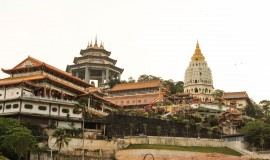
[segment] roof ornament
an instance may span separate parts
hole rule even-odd
[[[94,47],[98,47],[97,40],[97,36],[96,34]]]
[[[92,47],[92,41],[91,39],[90,47]]]
[[[100,47],[100,48],[104,48],[103,45],[102,41],[101,40]]]

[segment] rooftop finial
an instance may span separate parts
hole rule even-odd
[[[96,34],[94,47],[98,47],[97,40],[97,36]]]
[[[100,47],[101,48],[103,48],[103,45],[101,40]]]
[[[92,41],[91,39],[90,47],[92,47]]]
[[[89,48],[89,42],[88,40],[87,48]]]

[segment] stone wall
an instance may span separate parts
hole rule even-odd
[[[149,136],[147,137],[134,137],[127,139],[125,139],[126,141],[131,143],[132,144],[156,144],[163,145],[182,146],[203,146],[220,147],[225,147],[225,142],[221,140],[217,139],[212,139],[194,138],[189,138],[171,137],[159,137]]]
[[[113,141],[97,140],[92,140],[86,139],[88,140],[84,140],[84,146],[85,150],[101,150],[99,149],[112,151],[114,150],[117,150],[119,145],[117,144],[121,143],[121,141],[111,140]],[[67,152],[78,151],[83,149],[83,141],[82,139],[72,138],[68,146],[65,145],[61,150],[61,152]],[[49,138],[48,143],[49,148],[54,150],[58,150],[57,146],[55,144],[54,146],[56,139],[54,138]]]

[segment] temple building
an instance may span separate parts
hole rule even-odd
[[[134,83],[118,84],[114,85],[111,89],[107,90],[108,95],[104,98],[112,103],[117,105],[123,107],[131,109],[141,108],[148,105],[151,105],[158,102],[163,102],[166,89],[167,88],[163,87],[162,82],[161,80],[153,80],[155,81],[138,82]]]
[[[22,122],[29,122],[39,124],[45,126],[55,125],[55,127],[70,128],[71,124],[75,128],[83,128],[83,120],[82,107],[76,100],[82,96],[88,98],[88,108],[84,109],[92,115],[107,116],[110,108],[105,108],[109,103],[109,102],[101,98],[95,93],[90,91],[94,86],[68,73],[29,56],[24,60],[13,68],[11,69],[2,69],[2,71],[10,75],[8,78],[0,79],[0,116],[14,118]],[[86,130],[95,131],[101,133],[105,126],[106,125],[102,122],[84,119],[84,126]]]
[[[90,80],[97,80],[99,85],[95,85],[100,87],[103,84],[114,78],[118,78],[120,81],[121,75],[124,70],[114,65],[118,61],[110,58],[111,52],[110,52],[105,49],[104,48],[104,44],[102,43],[98,46],[97,42],[97,38],[96,37],[94,45],[92,45],[92,41],[88,44],[86,49],[82,49],[80,52],[81,56],[79,57],[75,57],[72,65],[67,65],[66,70],[66,71],[90,84]]]
[[[244,92],[224,92],[224,94],[222,98],[224,99],[224,102],[225,104],[234,108],[236,108],[240,110],[244,110],[248,105],[249,107],[249,105],[253,107],[253,105],[246,91],[242,91]]]
[[[212,74],[210,69],[208,66],[204,56],[201,51],[198,41],[197,42],[195,51],[187,68],[185,72],[184,83],[184,92],[189,93],[191,93],[194,97],[198,98],[203,102],[213,101],[214,99],[213,95],[214,89],[213,85]]]

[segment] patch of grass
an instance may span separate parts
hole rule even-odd
[[[241,153],[237,152],[236,151],[226,147],[209,147],[191,146],[175,146],[161,145],[157,145],[139,144],[133,145],[135,144],[131,145],[127,148],[125,149],[155,149],[170,150],[187,151],[196,152],[213,153],[219,153],[227,155],[239,156],[243,155]]]

